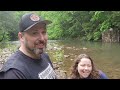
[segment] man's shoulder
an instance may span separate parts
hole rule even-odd
[[[24,74],[20,71],[14,68],[13,68],[9,69],[9,70],[5,72],[1,72],[0,75],[0,79],[25,79],[25,78]]]
[[[48,62],[49,62],[52,67],[53,67],[53,66],[48,54],[47,53],[43,53],[42,55],[42,59],[43,59]]]
[[[43,60],[44,59],[47,58],[45,59],[50,60],[49,55],[46,53],[44,53],[41,55]]]
[[[3,66],[2,65],[1,72],[3,71],[7,71],[11,68],[18,68],[19,66],[23,66],[24,61],[23,63],[22,60],[23,58],[21,57],[23,57],[20,52],[21,51],[17,51],[9,57],[8,58]]]
[[[46,56],[48,57],[50,56],[46,53],[43,53],[42,56]]]
[[[22,56],[21,52],[18,50],[9,57],[8,58],[7,60],[14,59],[15,59]]]

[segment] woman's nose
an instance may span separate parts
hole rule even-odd
[[[85,69],[88,69],[88,66],[85,66]]]

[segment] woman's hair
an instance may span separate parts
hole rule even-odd
[[[71,77],[71,79],[80,79],[80,75],[79,75],[77,67],[78,67],[78,65],[82,58],[87,58],[91,60],[92,68],[92,70],[89,76],[88,77],[88,78],[93,79],[99,79],[100,78],[99,71],[95,68],[93,60],[90,58],[91,57],[86,54],[80,54],[75,60],[75,62],[72,68]]]

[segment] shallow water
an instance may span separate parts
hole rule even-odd
[[[119,79],[120,77],[120,44],[118,43],[110,43],[94,42],[84,42],[72,40],[68,41],[49,41],[48,44],[48,51],[47,51],[50,56],[50,57],[52,60],[53,61],[63,61],[63,64],[62,62],[61,67],[62,69],[67,71],[68,77],[70,73],[70,69],[73,63],[75,58],[80,54],[82,53],[86,53],[91,56],[91,57],[94,61],[98,69],[102,70],[110,79]]]
[[[110,43],[94,42],[83,42],[75,40],[71,40],[67,41],[68,40],[64,41],[66,40],[63,41],[59,40],[55,41],[57,40],[49,40],[48,43],[47,47],[47,51],[46,51],[50,56],[50,60],[51,58],[52,62],[59,62],[60,67],[64,70],[68,72],[67,73],[68,77],[70,73],[70,69],[73,64],[74,60],[79,54],[84,53],[85,53],[91,56],[91,57],[94,61],[98,69],[102,70],[110,79],[120,79],[120,43]],[[19,42],[18,41],[16,42],[12,42],[11,45],[16,45],[12,48],[14,48],[19,46]]]

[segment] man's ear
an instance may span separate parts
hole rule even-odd
[[[19,40],[22,40],[23,42],[23,38],[24,34],[21,32],[19,32],[18,35]]]

